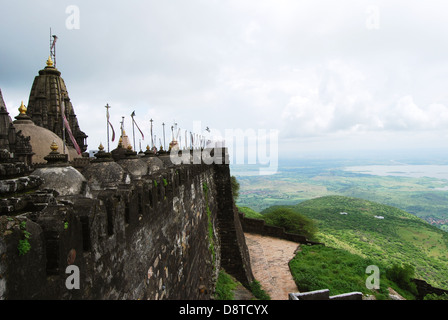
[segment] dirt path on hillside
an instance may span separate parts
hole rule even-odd
[[[252,271],[255,279],[259,281],[262,287],[270,296],[272,300],[288,300],[288,294],[292,292],[299,292],[290,272],[288,264],[295,254],[294,254],[299,245],[295,242],[269,237],[262,236],[255,234],[245,233],[246,241],[249,251]]]

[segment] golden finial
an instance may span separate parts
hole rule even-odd
[[[146,147],[146,151],[147,149],[149,152],[150,148],[148,144]]]
[[[23,102],[22,100],[20,107],[18,109],[21,115],[22,114],[26,114],[27,109],[23,103]]]
[[[130,150],[132,150],[132,146],[130,145],[128,145],[127,149]]]
[[[58,150],[58,146],[54,140],[53,141],[50,147],[53,152],[56,152]]]
[[[122,147],[122,144],[123,140],[121,136],[119,139],[119,141],[118,146],[121,147]]]
[[[51,57],[50,55],[46,63],[48,67],[53,67],[53,62],[51,58]]]
[[[99,151],[103,151],[104,149],[104,148],[101,142],[100,143],[99,148],[98,146]]]

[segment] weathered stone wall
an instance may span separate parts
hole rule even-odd
[[[448,294],[448,290],[445,290],[440,288],[436,288],[432,286],[425,281],[420,279],[412,279],[412,281],[416,284],[417,292],[418,292],[417,297],[418,300],[423,300],[426,295],[430,294],[434,294],[439,295]]]
[[[324,245],[321,243],[315,242],[308,240],[305,236],[286,232],[284,228],[274,226],[266,225],[265,221],[261,219],[257,219],[245,217],[243,213],[239,212],[239,218],[244,232],[251,233],[259,234],[265,236],[269,236],[291,241],[303,244],[311,244],[309,245],[319,244]]]
[[[220,234],[222,257],[222,267],[244,285],[248,286],[255,280],[253,276],[250,264],[250,256],[246,244],[242,226],[239,218],[238,211],[234,203],[232,193],[230,177],[230,171],[228,166],[216,166],[215,175],[217,195],[218,212],[221,212],[218,216],[218,223]]]
[[[55,193],[40,191],[40,197],[47,202],[30,206],[21,214],[0,216],[0,299],[211,299],[220,266],[233,266],[230,271],[246,284],[253,280],[247,249],[231,195],[229,170],[227,165],[186,164],[170,167],[127,183],[121,183],[115,188],[92,191],[93,197],[59,196]],[[65,282],[73,275],[72,271],[65,273],[69,265],[79,267],[80,289],[68,289]],[[27,235],[31,249],[23,255],[19,253],[20,240],[25,240]]]

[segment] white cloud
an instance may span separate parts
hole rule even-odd
[[[448,126],[448,107],[441,104],[431,104],[427,106],[418,106],[411,95],[407,95],[399,98],[395,104],[391,106],[390,111],[385,117],[387,121],[388,129],[395,129],[413,131],[435,131],[433,130],[444,131]]]
[[[428,144],[443,147],[448,121],[446,82],[448,46],[439,38],[448,31],[448,23],[444,16],[446,5],[444,1],[376,1],[375,5],[380,14],[379,29],[371,30],[365,27],[371,1],[337,1],[252,0],[246,1],[143,1],[123,2],[85,1],[79,0],[75,3],[60,1],[56,5],[49,1],[8,3],[1,24],[2,39],[0,85],[9,108],[13,110],[28,97],[33,78],[44,65],[48,54],[48,30],[50,26],[59,37],[57,46],[58,66],[66,82],[81,127],[89,136],[89,147],[96,148],[105,135],[104,105],[109,102],[116,126],[123,115],[127,117],[134,109],[144,129],[149,131],[149,118],[155,118],[159,131],[161,122],[170,123],[176,119],[182,128],[190,128],[195,119],[223,131],[227,128],[279,129],[281,141],[307,140],[332,145],[337,140],[343,143],[356,136],[368,145],[380,136],[387,134],[391,143],[404,144],[401,133],[429,140]],[[65,30],[66,5],[79,5],[81,22],[79,30]],[[17,25],[16,16],[21,16],[21,23]]]

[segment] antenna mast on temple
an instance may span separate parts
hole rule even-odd
[[[58,38],[56,35],[52,35],[51,28],[50,29],[50,55],[53,61],[54,68],[55,66],[56,68],[56,62],[55,45]]]

